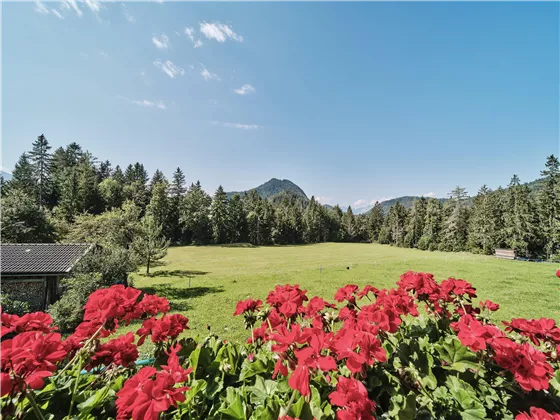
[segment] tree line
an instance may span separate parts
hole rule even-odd
[[[168,180],[159,169],[150,177],[142,163],[129,164],[124,170],[118,165],[113,167],[109,161],[100,161],[76,142],[52,151],[45,135],[40,135],[30,149],[19,158],[10,181],[2,181],[2,237],[5,242],[43,242],[73,240],[94,240],[104,243],[118,244],[124,249],[133,250],[149,263],[161,256],[168,244],[224,244],[246,242],[256,245],[313,243],[326,241],[371,242],[428,250],[463,251],[490,254],[498,247],[514,249],[519,256],[533,258],[560,258],[560,164],[554,155],[547,157],[537,192],[514,175],[507,187],[493,190],[483,185],[474,198],[469,198],[464,188],[458,187],[451,191],[447,201],[430,198],[420,198],[408,209],[398,202],[385,213],[378,202],[368,214],[354,215],[351,206],[344,211],[338,206],[327,208],[313,198],[307,200],[294,194],[284,193],[265,200],[254,191],[228,198],[221,185],[210,197],[198,181],[187,186],[185,174],[178,167]]]

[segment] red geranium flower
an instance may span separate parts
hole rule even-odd
[[[39,331],[47,333],[57,330],[57,327],[52,326],[53,321],[50,315],[42,312],[28,313],[20,317],[17,315],[12,315],[2,312],[0,308],[1,327],[0,336],[3,336],[11,332],[19,333],[33,331]]]
[[[499,366],[510,371],[514,377],[524,391],[538,390],[547,390],[549,386],[549,381],[552,377],[553,369],[551,365],[547,362],[545,354],[534,348],[531,344],[527,343],[519,344],[505,337],[499,337],[490,341],[490,345],[494,351],[494,359]]]
[[[299,324],[294,324],[290,332],[285,325],[280,325],[276,328],[277,334],[270,334],[269,339],[274,340],[277,344],[272,346],[271,350],[275,352],[285,352],[292,345],[297,343],[301,344],[307,341],[307,334],[302,334]]]
[[[349,284],[341,288],[338,289],[334,297],[335,300],[339,302],[347,301],[352,304],[355,304],[356,294],[359,289],[357,285],[353,284]]]
[[[309,301],[307,305],[304,309],[304,313],[306,317],[313,317],[316,315],[326,307],[332,309],[336,309],[336,305],[332,304],[317,296],[315,296]]]
[[[515,420],[560,420],[560,414],[554,413],[550,413],[540,408],[534,407],[530,407],[530,415],[525,412],[518,414],[515,418]]]
[[[503,322],[507,326],[505,331],[515,331],[531,339],[534,344],[538,346],[541,340],[546,341],[551,341],[556,344],[560,344],[560,328],[556,326],[555,320],[551,319],[541,318],[538,320],[533,319],[531,320],[516,318],[511,320],[511,322]]]
[[[92,358],[92,362],[88,369],[90,369],[101,364],[107,366],[112,363],[118,366],[128,367],[134,364],[138,357],[138,350],[136,345],[134,344],[135,338],[133,333],[130,332],[101,345]]]
[[[56,363],[65,359],[67,353],[63,348],[60,334],[54,333],[45,334],[35,331],[17,334],[13,339],[8,339],[2,343],[2,356],[0,360],[3,381],[9,377],[8,383],[2,385],[2,395],[15,389],[18,391],[24,391],[28,386],[33,389],[39,389],[43,387],[44,383],[44,378],[51,376],[57,369]]]
[[[370,285],[366,285],[357,295],[360,299],[366,296],[370,292],[374,294],[374,296],[377,296],[380,290]]]
[[[292,285],[286,285],[282,286],[276,286],[275,290],[270,292],[267,298],[267,303],[276,308],[283,315],[287,318],[289,318],[299,312],[299,308],[302,306],[303,302],[308,300],[306,295],[307,291],[305,290],[301,290],[298,285],[290,286]]]
[[[490,311],[497,311],[499,308],[499,304],[497,304],[489,300],[485,300],[487,301],[480,301],[479,303],[479,307],[480,305],[481,309],[487,309]]]
[[[439,286],[435,281],[433,275],[429,273],[418,273],[410,271],[400,276],[401,280],[396,283],[405,291],[415,291],[419,296],[423,296],[421,300],[425,300],[426,296],[433,295],[439,295]]]
[[[469,283],[464,280],[460,279],[450,278],[441,282],[440,288],[442,292],[446,295],[451,295],[460,296],[467,295],[472,298],[477,296],[476,293],[476,289]]]
[[[353,378],[348,378],[339,376],[336,391],[332,392],[329,396],[332,405],[342,407],[337,412],[337,420],[371,420],[375,418],[372,413],[375,408],[375,403],[369,399],[367,391],[363,383]]]
[[[458,333],[458,337],[462,344],[475,352],[485,350],[490,340],[496,337],[503,336],[503,333],[496,327],[489,325],[485,325],[468,314],[462,316],[460,320],[451,324],[451,327]]]
[[[560,271],[559,269],[556,273],[556,275],[559,279],[560,277]]]
[[[233,315],[236,316],[240,315],[246,312],[252,312],[256,311],[262,307],[262,302],[263,301],[259,300],[248,299],[244,301],[239,301],[236,306],[236,309]]]
[[[136,317],[142,315],[138,313],[137,300],[142,291],[122,285],[115,285],[108,288],[97,290],[90,295],[84,309],[84,321],[98,321],[106,325],[109,330],[117,329],[119,320],[125,320],[127,324]]]
[[[152,342],[157,343],[164,342],[168,340],[177,338],[183,331],[188,329],[188,318],[187,318],[180,314],[174,314],[172,315],[164,315],[161,319],[150,318],[144,321],[141,328],[136,332],[140,337],[138,344],[139,346],[143,344],[147,336],[151,335]]]
[[[304,396],[309,395],[311,391],[309,385],[310,375],[310,371],[317,369],[325,372],[337,369],[336,363],[332,356],[323,356],[320,351],[327,346],[326,342],[332,337],[332,334],[327,334],[322,330],[313,328],[306,331],[309,335],[309,346],[296,350],[295,353],[298,363],[296,368],[292,373],[288,381],[288,383],[292,389],[296,389]]]
[[[170,304],[167,298],[155,295],[144,294],[143,298],[137,306],[140,313],[149,315],[151,316],[156,315],[159,313],[165,313],[169,312],[170,308]]]

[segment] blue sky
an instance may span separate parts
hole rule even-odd
[[[507,183],[514,172],[525,182],[537,178],[547,155],[559,153],[559,3],[264,3],[96,2],[53,2],[2,3],[2,167],[9,169],[39,134],[44,133],[54,148],[76,140],[99,158],[123,166],[141,160],[152,173],[157,167],[169,176],[178,165],[185,171],[188,182],[199,180],[210,193],[221,183],[226,190],[241,190],[255,186],[273,177],[290,179],[325,202],[359,206],[386,197],[429,194],[443,196],[458,183],[474,194],[484,182],[493,188]]]

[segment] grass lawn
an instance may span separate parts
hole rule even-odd
[[[477,289],[479,298],[493,300],[502,306],[495,315],[496,321],[520,317],[532,318],[547,317],[560,320],[560,280],[554,275],[559,266],[553,264],[500,260],[491,257],[460,253],[427,252],[375,244],[325,243],[312,245],[271,247],[231,246],[178,247],[170,248],[167,256],[159,266],[153,268],[151,276],[144,276],[142,271],[133,275],[135,287],[167,297],[171,303],[172,312],[179,312],[189,317],[190,335],[205,334],[207,324],[211,325],[213,331],[225,339],[240,341],[247,338],[242,319],[232,317],[237,301],[248,297],[265,299],[269,291],[277,284],[298,284],[308,291],[308,296],[318,295],[331,301],[337,288],[352,282],[360,286],[371,284],[379,288],[393,287],[401,274],[409,270],[431,272],[439,282],[448,277],[462,278],[472,283]],[[129,326],[126,330],[137,330],[138,324]]]

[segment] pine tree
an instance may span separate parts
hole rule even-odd
[[[344,240],[348,242],[354,241],[357,235],[357,227],[355,217],[352,210],[351,206],[348,206],[347,210],[344,214],[342,218],[342,225],[345,232],[345,236]]]
[[[228,209],[228,201],[227,196],[221,184],[216,191],[212,200],[210,211],[210,215],[212,227],[212,234],[214,243],[219,244],[226,243],[228,239],[228,228],[229,224]]]
[[[71,166],[68,161],[67,151],[62,147],[58,147],[54,152],[51,158],[51,204],[52,206],[56,206],[60,199],[62,190],[62,186],[64,182],[64,176],[66,172],[67,168]]]
[[[58,209],[67,222],[72,222],[80,210],[79,186],[78,175],[76,168],[70,167],[65,172],[64,181],[62,185],[61,195],[58,207]]]
[[[106,179],[108,179],[112,174],[112,168],[111,164],[109,160],[104,160],[106,161],[101,162],[99,166],[98,173],[98,181],[99,183]]]
[[[192,184],[183,200],[181,208],[181,218],[180,220],[184,227],[185,236],[188,242],[195,244],[206,244],[210,242],[212,237],[212,232],[210,218],[210,207],[212,200],[210,196],[203,191],[199,181],[195,184]]]
[[[51,155],[49,154],[50,146],[45,136],[43,135],[38,136],[37,140],[33,143],[31,152],[29,154],[30,160],[33,167],[35,181],[36,181],[38,200],[39,205],[43,206],[47,201],[50,190],[51,173],[50,168]]]
[[[427,199],[422,196],[419,200],[414,200],[413,205],[409,213],[406,229],[406,235],[404,239],[404,243],[406,247],[416,248],[423,233],[427,204]]]
[[[151,197],[153,189],[158,183],[166,182],[167,184],[167,180],[164,174],[158,169],[157,168],[150,182],[149,189],[149,193]]]
[[[146,209],[146,214],[150,213],[153,217],[156,224],[157,225],[162,227],[162,233],[165,237],[169,237],[170,233],[168,218],[169,218],[169,208],[168,185],[167,181],[163,180],[154,184],[152,191],[152,197]]]
[[[132,244],[132,248],[142,263],[146,265],[146,275],[150,275],[150,268],[153,263],[163,258],[167,253],[169,242],[162,234],[162,224],[157,225],[155,218],[151,212],[147,212],[145,216],[142,219],[139,227],[139,231],[137,236]]]
[[[20,189],[29,193],[36,195],[35,190],[36,186],[34,176],[34,168],[30,162],[27,154],[23,153],[20,157],[18,161],[15,165],[14,170],[12,174],[12,178],[10,182],[10,188],[15,188]]]
[[[397,201],[390,209],[387,217],[391,243],[395,244],[398,246],[404,246],[405,229],[407,216],[407,211],[405,207]]]
[[[240,194],[236,194],[229,200],[229,212],[228,219],[229,223],[228,230],[228,239],[230,243],[245,242],[248,240],[247,233],[247,217]]]
[[[497,246],[499,226],[499,209],[497,201],[497,196],[485,185],[483,185],[474,199],[469,219],[468,238],[468,243],[471,250],[475,252],[480,252],[487,255],[492,254]]]
[[[560,252],[560,162],[553,154],[546,159],[545,170],[541,171],[541,174],[544,178],[544,187],[539,195],[539,201],[541,213],[543,235],[545,244],[544,247],[547,259]]]
[[[178,167],[173,174],[172,180],[169,189],[170,196],[169,217],[170,233],[172,242],[176,243],[181,242],[183,227],[181,223],[181,204],[186,190],[185,187],[185,176],[179,167]]]
[[[508,187],[506,195],[506,211],[504,217],[504,230],[506,235],[505,240],[507,246],[516,251],[517,255],[524,257],[530,257],[536,255],[537,245],[537,222],[536,214],[530,194],[530,191],[526,184],[522,185],[517,175],[514,175]]]
[[[77,166],[80,161],[82,157],[83,153],[82,147],[78,144],[74,142],[69,144],[66,148],[65,152],[66,152],[67,165],[70,166]]]
[[[321,210],[322,207],[315,199],[313,195],[308,204],[304,210],[303,215],[304,237],[305,241],[309,243],[315,243],[325,241],[326,220]]]
[[[79,208],[80,212],[87,212],[97,214],[103,210],[104,204],[99,194],[98,187],[98,175],[95,166],[96,159],[88,152],[82,154],[80,161],[76,167],[75,167],[78,179],[78,194]]]
[[[446,215],[441,236],[440,250],[445,251],[462,251],[466,248],[468,229],[468,211],[465,206],[464,202],[468,195],[464,188],[457,186],[454,190],[449,193],[450,200],[446,204],[444,211]]]
[[[420,249],[433,251],[437,249],[439,245],[440,237],[442,226],[443,213],[442,204],[438,199],[429,199],[426,208],[426,212],[423,233],[418,243],[418,248]]]
[[[377,200],[373,207],[370,211],[368,215],[368,225],[369,239],[373,242],[377,242],[379,238],[379,234],[384,222],[384,216],[382,208],[379,202]]]

